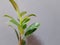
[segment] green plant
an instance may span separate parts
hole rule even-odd
[[[26,45],[26,41],[25,41],[27,37],[31,35],[33,32],[37,30],[37,29],[40,25],[39,23],[35,23],[31,24],[29,27],[27,27],[28,23],[29,22],[31,18],[29,17],[33,16],[37,16],[34,14],[24,15],[28,13],[25,11],[22,12],[20,11],[18,6],[14,0],[9,0],[13,6],[15,10],[17,13],[18,17],[17,21],[12,17],[6,14],[6,15],[3,16],[6,17],[10,18],[9,22],[10,22],[16,25],[18,29],[18,31],[14,28],[13,27],[10,23],[9,26],[13,28],[16,34],[19,44],[17,45]]]

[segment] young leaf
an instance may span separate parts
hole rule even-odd
[[[22,24],[26,24],[30,21],[30,17],[33,16],[37,16],[35,14],[31,14],[29,15],[24,17],[23,21],[22,19]]]
[[[30,35],[35,31],[37,30],[37,28],[41,25],[38,23],[34,23],[32,24],[28,27],[26,31],[25,36],[29,36]]]
[[[8,17],[8,18],[12,19],[14,18],[10,16],[6,14],[5,16],[4,14],[4,17]]]
[[[18,6],[14,0],[9,0],[13,6],[16,11],[20,10],[19,9]]]
[[[10,22],[11,22],[16,25],[18,26],[19,24],[14,18],[8,15],[4,15],[4,17],[7,17],[11,19]]]
[[[27,26],[27,24],[30,20],[30,16],[37,16],[35,14],[31,14],[29,15],[24,17],[24,18],[21,23],[24,30]]]
[[[17,26],[20,24],[14,19],[12,19],[9,21]]]
[[[13,28],[16,34],[18,41],[19,39],[19,35],[16,29],[12,27],[14,26],[10,25],[8,25],[12,28]]]
[[[24,17],[25,18],[30,18],[32,16],[37,16],[35,14],[31,14]]]
[[[27,26],[27,24],[30,20],[30,18],[24,18],[22,22],[21,21],[21,25],[23,28],[24,30]]]
[[[20,14],[19,8],[15,1],[13,0],[9,0],[13,6],[18,15],[19,19],[21,17]]]
[[[27,24],[23,24],[21,25],[24,30],[27,26]]]
[[[35,14],[32,14],[28,15],[28,17],[35,16],[37,16]]]
[[[30,17],[33,16],[37,16],[35,14],[31,14],[29,15],[24,17],[24,18],[21,23],[26,23],[26,24],[30,21]]]
[[[20,13],[21,17],[25,15],[25,14],[28,12],[24,11]]]
[[[29,22],[30,20],[30,18],[24,18],[22,22],[22,24],[25,24]]]

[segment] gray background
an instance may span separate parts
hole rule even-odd
[[[32,42],[29,38],[28,41],[29,39],[31,43],[29,44],[34,45],[40,45],[41,42],[42,44],[43,45],[60,45],[60,34],[59,36],[60,32],[60,19],[59,21],[60,17],[60,14],[59,16],[60,12],[60,1],[58,0],[16,0],[16,2],[17,2],[19,6],[21,11],[26,11],[29,13],[27,14],[34,13],[38,16],[35,18],[33,17],[30,23],[28,24],[31,24],[31,22],[40,22],[41,25],[39,29],[32,35],[35,35],[30,38],[32,38]],[[17,45],[18,44],[16,36],[14,31],[12,30],[14,29],[9,28],[7,23],[9,19],[3,17],[4,14],[8,14],[14,17],[15,18],[17,18],[16,12],[14,10],[12,6],[9,1],[10,0],[0,0],[0,45]]]

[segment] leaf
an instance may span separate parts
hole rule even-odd
[[[23,24],[21,25],[24,30],[27,26],[27,24]]]
[[[27,26],[27,24],[30,20],[30,18],[24,18],[22,22],[21,21],[21,25],[23,28],[24,30]]]
[[[19,35],[16,29],[12,27],[14,26],[10,25],[8,25],[12,28],[13,28],[16,34],[18,41],[19,39]]]
[[[27,13],[28,12],[24,11],[20,13],[21,17]]]
[[[21,23],[22,23],[22,28],[23,26],[25,30],[26,27],[28,26],[26,26],[29,21],[30,21],[30,17],[33,16],[37,16],[35,14],[31,14],[29,15],[24,17],[24,18]]]
[[[30,25],[26,30],[25,36],[29,36],[30,35],[35,31],[37,30],[37,28],[41,25],[38,23],[34,23]]]
[[[10,20],[10,22],[14,24],[18,27],[19,32],[22,34],[24,34],[24,30],[23,29],[18,22],[14,19]]]
[[[28,17],[35,16],[37,16],[35,14],[32,14],[28,15]]]
[[[21,17],[18,5],[17,4],[14,0],[9,0],[13,6],[18,15],[19,19],[21,18]]]
[[[17,26],[20,24],[14,19],[12,19],[9,21]]]
[[[16,11],[20,10],[19,9],[18,6],[14,0],[9,0],[13,6]]]
[[[6,14],[6,15],[3,16],[6,17],[13,19],[14,18],[10,16]]]
[[[10,22],[18,26],[19,24],[14,18],[8,15],[4,15],[4,17],[6,17],[11,18]]]
[[[24,23],[28,23],[30,20],[30,18],[24,18],[22,22],[22,25]]]

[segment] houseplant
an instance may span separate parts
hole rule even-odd
[[[13,23],[8,25],[13,28],[15,32],[18,40],[18,45],[26,45],[26,41],[27,37],[31,35],[33,32],[37,30],[37,28],[41,25],[38,23],[34,23],[27,27],[29,20],[30,22],[30,17],[33,16],[37,16],[34,14],[24,15],[28,12],[24,11],[22,12],[20,11],[18,6],[14,0],[9,0],[12,5],[14,8],[18,16],[17,22],[12,16],[7,15],[7,14],[3,16],[6,17],[10,18],[9,22]],[[13,27],[12,24],[15,24],[17,26],[18,30],[18,31],[14,28]]]

